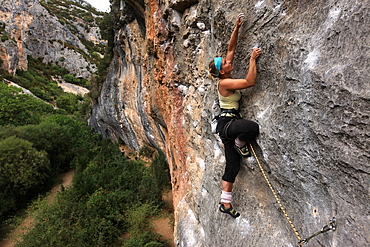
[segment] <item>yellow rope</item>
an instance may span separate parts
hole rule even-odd
[[[259,160],[251,143],[249,143],[251,150],[258,164],[262,174],[268,185],[275,198],[275,199],[286,218],[293,230],[298,240],[299,245],[302,246],[302,243],[301,238],[293,223],[287,213],[285,209],[281,203],[277,195],[264,170]]]

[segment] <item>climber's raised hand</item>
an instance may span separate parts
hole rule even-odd
[[[236,25],[231,36],[228,46],[228,52],[226,56],[226,61],[229,61],[231,64],[233,60],[236,47],[237,44],[239,27],[241,26],[244,21],[244,14],[242,13],[240,13],[237,18]]]
[[[262,52],[261,49],[257,48],[256,48],[254,49],[253,50],[251,55],[251,59],[256,59],[260,56]]]
[[[237,26],[238,28],[243,24],[244,20],[244,13],[240,13],[237,18],[236,24],[236,28]]]

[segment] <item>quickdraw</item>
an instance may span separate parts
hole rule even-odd
[[[311,239],[316,236],[323,233],[330,231],[330,230],[335,231],[337,226],[336,219],[334,218],[327,222],[329,223],[320,229],[320,230],[309,237],[304,239],[299,242],[302,243],[308,243],[310,239]]]
[[[315,233],[309,237],[304,239],[301,238],[298,232],[290,218],[286,212],[286,211],[276,193],[266,174],[266,173],[259,160],[251,143],[249,143],[250,147],[250,149],[252,152],[257,162],[262,174],[268,185],[276,201],[287,220],[294,232],[298,240],[299,247],[303,245],[303,243],[308,243],[309,240],[318,235],[322,233],[324,233],[331,230],[335,231],[337,226],[335,218],[331,219],[327,225],[326,225],[319,231]]]

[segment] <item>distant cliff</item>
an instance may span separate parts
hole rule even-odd
[[[116,20],[115,55],[98,102],[94,107],[89,124],[111,139],[121,139],[132,148],[137,150],[144,145],[150,145],[165,151],[170,167],[175,205],[175,242],[179,246],[297,246],[297,238],[275,201],[253,158],[248,159],[242,168],[235,184],[234,205],[243,215],[236,220],[218,212],[221,179],[224,163],[222,144],[216,135],[211,134],[210,124],[217,99],[216,86],[208,76],[207,67],[212,58],[224,54],[237,14],[244,11],[247,20],[241,27],[233,77],[244,77],[252,48],[257,45],[264,51],[258,62],[258,78],[256,87],[243,91],[243,116],[260,124],[261,133],[255,146],[261,160],[276,191],[302,238],[307,237],[317,231],[333,217],[338,221],[338,229],[313,238],[306,246],[367,246],[370,240],[369,220],[370,156],[369,126],[370,92],[369,76],[370,46],[369,40],[370,26],[369,3],[365,1],[267,1],[153,0],[131,1],[115,0],[112,7]]]
[[[96,11],[90,5],[83,1],[31,0],[0,0],[0,57],[2,62],[1,66],[10,73],[15,73],[16,69],[27,70],[27,56],[29,55],[35,58],[42,58],[44,63],[52,62],[66,68],[77,77],[87,77],[96,71],[96,62],[93,56],[101,56],[98,54],[94,54],[89,48],[89,44],[102,44],[102,51],[104,51],[105,41],[101,39],[99,27],[95,21],[102,13]]]

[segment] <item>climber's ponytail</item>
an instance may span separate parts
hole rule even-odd
[[[219,78],[219,71],[216,67],[215,65],[215,61],[213,59],[209,64],[209,72],[211,76],[215,78]]]

